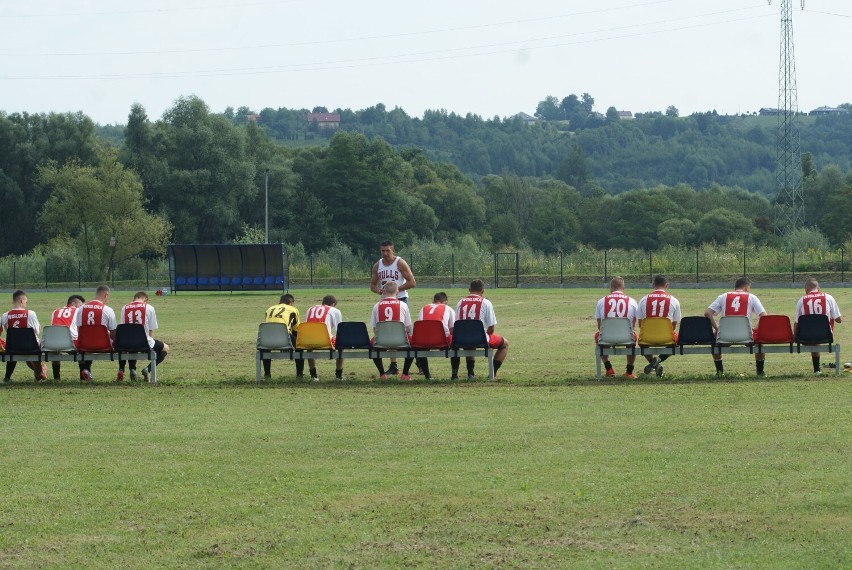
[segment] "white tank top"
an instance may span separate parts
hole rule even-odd
[[[398,286],[402,286],[406,281],[402,275],[398,267],[398,263],[402,258],[397,256],[391,264],[385,265],[382,258],[378,261],[377,273],[378,275],[379,289],[383,288],[386,283],[391,282],[396,282]],[[397,298],[405,298],[408,296],[407,291],[400,290],[397,294]]]

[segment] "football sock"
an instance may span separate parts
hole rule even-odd
[[[632,364],[628,364],[626,367],[626,372],[629,374],[633,373],[634,371],[635,366]]]
[[[607,371],[612,369],[613,367],[610,361],[606,361],[605,363],[604,361],[604,366]]]
[[[723,372],[723,362],[720,358],[720,360],[714,360],[714,364],[717,372]]]
[[[758,374],[762,374],[764,372],[764,368],[765,360],[756,360],[756,369]]]
[[[305,360],[301,359],[297,359],[299,360],[295,360],[295,366],[296,374],[299,375],[303,375],[304,371],[305,364]]]
[[[671,355],[667,354],[663,354],[658,357],[660,362],[663,362],[668,359]]]
[[[342,379],[343,377],[343,369],[337,369],[339,370],[335,370],[335,377],[338,379]]]
[[[494,364],[494,369],[495,375],[502,365],[502,361],[496,361],[495,359]]]
[[[813,368],[814,372],[818,372],[820,369],[820,356],[812,356],[812,360]]]
[[[378,358],[374,358],[373,361],[378,371],[379,375],[384,375],[385,371],[382,359]]]

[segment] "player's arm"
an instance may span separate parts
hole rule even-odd
[[[377,294],[381,294],[381,288],[379,287],[378,266],[378,261],[372,266],[371,284],[370,288],[372,292]]]
[[[495,330],[495,326],[492,325],[492,326],[487,327],[486,331],[488,335],[490,335],[494,334]]]
[[[398,266],[403,277],[406,281],[399,288],[400,292],[406,290],[416,287],[416,281],[412,271],[406,261],[400,258]]]

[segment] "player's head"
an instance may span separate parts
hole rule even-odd
[[[623,291],[625,287],[625,282],[622,276],[616,276],[611,279],[610,284],[610,291],[612,292],[619,291]]]
[[[395,254],[395,250],[393,242],[389,240],[387,240],[380,243],[380,252],[381,256],[384,261],[389,262],[393,260]]]
[[[279,302],[282,304],[291,305],[293,305],[295,301],[294,295],[287,293],[281,295]]]
[[[805,291],[808,293],[819,290],[819,285],[818,281],[814,278],[809,278],[805,283]]]
[[[480,279],[475,279],[470,283],[469,290],[470,293],[480,294],[484,292],[485,288],[484,282]]]
[[[67,301],[66,306],[78,307],[85,303],[85,299],[79,295],[75,294],[68,297]]]
[[[384,297],[392,297],[397,295],[398,289],[398,283],[391,281],[386,283],[385,283],[382,289],[382,293]]]
[[[149,299],[149,298],[146,292],[142,291],[139,291],[134,294],[133,301],[139,301],[147,303]]]
[[[14,305],[25,305],[27,300],[27,296],[24,290],[17,290],[13,292],[12,298]]]
[[[668,280],[663,274],[659,274],[653,277],[653,287],[656,289],[663,289],[668,287]]]
[[[737,279],[735,283],[735,290],[741,290],[745,291],[750,289],[751,282],[748,278],[743,276]]]
[[[447,304],[448,300],[448,295],[444,292],[437,292],[433,297],[433,303],[442,304]]]
[[[335,296],[330,294],[325,296],[324,296],[322,300],[322,304],[328,306],[336,307],[337,303],[337,300]]]
[[[108,285],[104,284],[98,286],[96,290],[96,298],[101,301],[106,302],[110,295],[110,289]]]

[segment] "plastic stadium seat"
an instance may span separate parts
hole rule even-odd
[[[716,340],[711,321],[707,316],[687,316],[682,319],[679,326],[678,345],[682,346],[689,345],[710,345],[715,344]]]
[[[598,341],[598,345],[607,346],[630,346],[635,344],[633,329],[631,325],[631,320],[627,318],[605,318],[601,320],[600,332]]]
[[[303,322],[297,327],[296,345],[296,349],[309,350],[333,349],[327,326],[324,322],[317,323],[313,322]]]
[[[336,331],[335,344],[336,349],[371,349],[371,344],[368,329],[366,324],[362,322],[342,322],[338,324]]]
[[[283,285],[285,282],[283,276],[276,276],[275,279],[275,284],[278,285]]]
[[[252,283],[254,285],[262,285],[263,283],[263,277],[261,276],[257,276],[253,278]]]
[[[791,325],[790,318],[786,315],[765,315],[760,318],[754,341],[758,344],[789,344],[794,342],[794,338]]]
[[[115,352],[148,352],[150,347],[144,327],[140,324],[125,323],[117,325],[114,346]]]
[[[196,277],[192,276],[194,277],[189,277],[187,281],[187,284],[191,286],[195,286],[197,284],[197,280]]]
[[[717,336],[716,340],[717,344],[751,344],[754,342],[752,329],[750,319],[745,316],[725,316],[720,318],[718,326]]]
[[[211,285],[218,285],[220,280],[219,277],[215,276],[211,276],[213,277],[210,277],[209,282]]]
[[[373,345],[376,348],[390,349],[399,348],[409,348],[409,339],[404,324],[400,321],[384,321],[376,323],[375,332],[375,337]]]
[[[427,350],[432,349],[448,349],[450,345],[445,333],[442,321],[434,320],[418,320],[413,323],[413,327],[411,339],[411,346],[415,348]]]
[[[260,323],[258,331],[257,350],[293,350],[292,339],[286,325],[282,323]]]
[[[248,276],[246,276],[242,278],[242,284],[245,285],[250,285],[252,281],[252,278]]]
[[[274,277],[272,276],[266,276],[264,280],[264,284],[266,285],[270,285],[274,284]]]
[[[10,328],[7,330],[6,347],[6,354],[39,354],[41,350],[33,328]]]
[[[481,320],[475,319],[469,320],[460,320],[455,322],[453,330],[452,348],[456,349],[473,348],[484,348],[488,347],[488,340],[484,325]]]
[[[69,327],[63,326],[58,326],[51,325],[43,327],[42,350],[45,352],[73,352],[76,351]]]
[[[821,314],[812,314],[799,316],[797,327],[795,342],[802,344],[829,344],[833,343],[833,334],[828,316]]]
[[[640,332],[638,342],[640,346],[671,346],[675,344],[674,332],[672,323],[668,318],[662,317],[652,317],[644,319],[640,327]]]
[[[176,286],[180,286],[185,285],[187,281],[186,277],[182,276],[180,276],[176,278],[175,284]]]
[[[76,344],[77,350],[84,352],[112,352],[112,345],[108,330],[105,325],[81,325],[78,330],[78,338]]]

